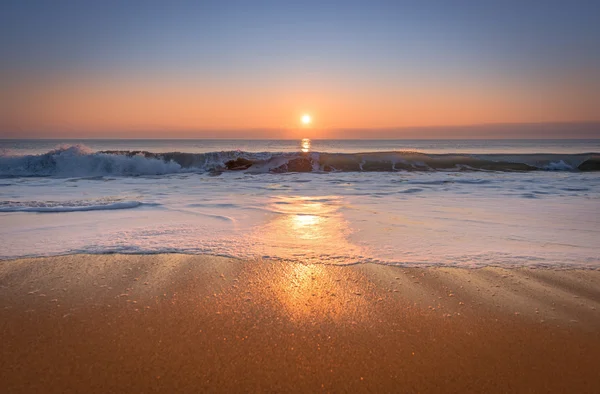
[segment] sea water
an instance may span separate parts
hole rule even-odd
[[[408,266],[498,266],[511,267],[600,268],[600,172],[593,171],[600,155],[600,140],[562,140],[332,141],[303,139],[295,141],[217,140],[102,140],[68,141],[0,140],[0,259],[79,253],[187,253],[323,264],[375,263]]]

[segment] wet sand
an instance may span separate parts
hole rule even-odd
[[[76,255],[0,262],[0,381],[6,392],[353,392],[600,392],[600,271],[517,269],[401,268],[369,264],[344,267],[236,260],[205,256],[163,255]]]

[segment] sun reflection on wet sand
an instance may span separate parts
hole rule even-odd
[[[304,138],[301,142],[301,148],[302,152],[307,153],[310,151],[311,147],[311,140],[308,138]]]
[[[344,324],[353,324],[373,318],[372,304],[375,290],[367,283],[365,288],[365,278],[355,271],[349,271],[341,267],[335,267],[311,264],[274,264],[269,262],[261,265],[259,269],[261,282],[257,283],[257,290],[267,299],[276,303],[278,310],[283,310],[291,320],[299,324],[313,325],[322,324],[326,321]]]

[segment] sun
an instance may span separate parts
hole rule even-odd
[[[308,114],[303,114],[301,118],[301,123],[304,125],[309,125],[312,121],[312,119],[310,115]]]

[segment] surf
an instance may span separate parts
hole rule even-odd
[[[556,171],[574,172],[589,171],[600,171],[600,153],[561,154],[557,153],[531,154],[471,154],[455,153],[433,154],[410,151],[347,153],[313,152],[262,152],[228,151],[200,153],[167,152],[161,153],[138,150],[114,150],[94,151],[82,145],[60,147],[39,155],[12,155],[4,153],[0,156],[0,177],[41,177],[48,176],[65,177],[116,176],[155,176],[189,172],[207,172],[217,175],[224,172],[242,171],[249,173],[271,173],[278,174],[296,172],[311,173],[345,172],[449,172],[482,171],[511,172]]]

